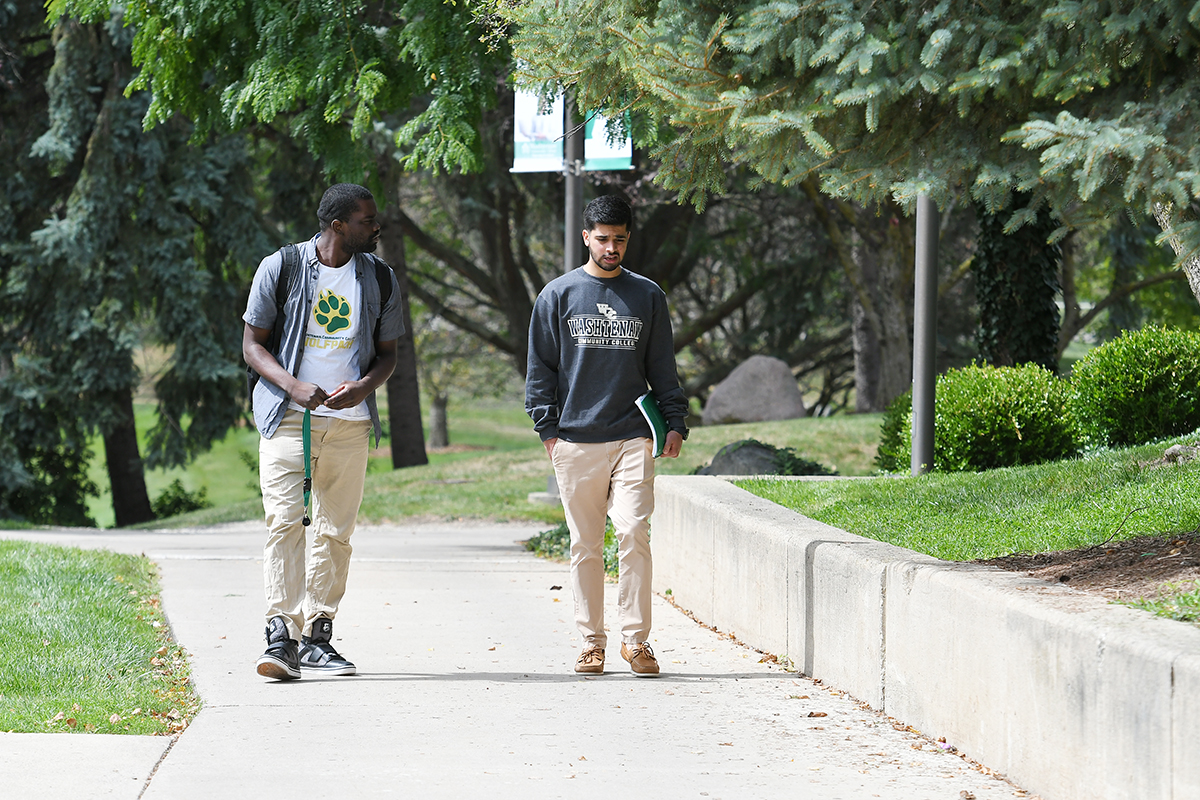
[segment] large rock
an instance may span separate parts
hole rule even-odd
[[[710,464],[697,470],[696,474],[707,475],[766,475],[779,473],[776,464],[777,454],[775,450],[753,440],[742,440],[725,446],[715,454]]]
[[[714,388],[703,410],[703,424],[708,425],[792,419],[806,415],[800,391],[788,365],[783,360],[756,354],[741,364]]]

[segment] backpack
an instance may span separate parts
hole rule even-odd
[[[281,267],[276,286],[275,300],[276,310],[275,320],[265,346],[269,353],[277,358],[282,329],[283,310],[288,296],[294,288],[292,283],[299,271],[299,252],[295,244],[287,244],[280,249],[281,257]],[[389,301],[392,295],[391,268],[382,260],[372,254],[361,254],[367,256],[375,266],[377,282],[380,290],[380,313],[376,320],[374,332],[374,340],[378,349],[380,326],[383,308]],[[261,376],[251,366],[247,366],[247,380],[248,394],[252,402],[254,389]]]

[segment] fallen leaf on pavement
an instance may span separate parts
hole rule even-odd
[[[821,712],[813,711],[814,712],[809,712],[807,716],[811,718],[827,717],[829,715],[825,712]]]

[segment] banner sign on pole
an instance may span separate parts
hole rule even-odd
[[[537,94],[517,89],[515,93],[514,145],[514,158],[511,172],[564,172],[564,102],[561,94],[556,97],[544,114],[540,114]],[[627,114],[624,128],[599,114],[591,114],[585,126],[584,153],[584,170],[591,171],[626,170],[632,169],[632,139],[628,136],[629,119]]]
[[[585,170],[592,171],[625,170],[632,169],[632,138],[628,135],[629,121],[627,114],[624,129],[615,121],[607,119],[599,114],[594,114],[586,122],[584,147],[585,153]]]
[[[558,95],[544,114],[539,113],[537,93],[518,90],[515,95],[514,146],[514,160],[511,172],[563,172],[564,103],[562,94]]]

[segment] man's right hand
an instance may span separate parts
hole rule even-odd
[[[548,455],[552,458],[553,451],[559,438],[555,437],[542,441]]]
[[[297,381],[289,392],[290,399],[307,410],[315,410],[318,406],[322,405],[329,396],[321,387],[315,384]]]

